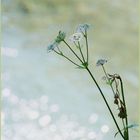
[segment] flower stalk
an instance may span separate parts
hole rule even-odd
[[[88,66],[89,60],[89,51],[88,40],[87,31],[89,27],[89,25],[87,24],[82,24],[78,26],[77,30],[78,31],[71,36],[70,35],[70,40],[78,50],[80,54],[80,56],[74,50],[65,40],[66,36],[67,35],[63,32],[59,31],[59,33],[55,40],[52,44],[48,46],[48,51],[53,51],[57,54],[63,57],[73,64],[79,68],[84,69],[88,72],[99,91],[105,103],[118,130],[118,131],[115,135],[115,136],[119,133],[123,140],[129,140],[128,121],[127,116],[127,112],[124,94],[123,86],[123,82],[120,76],[116,74],[112,75],[107,73],[105,69],[104,64],[108,61],[104,59],[97,60],[96,66],[102,66],[103,71],[105,75],[107,83],[109,84],[112,90],[114,97],[114,104],[116,104],[119,110],[119,111],[118,117],[120,117],[122,121],[123,130],[121,127],[117,121],[116,122],[116,117],[115,117],[110,105],[109,104],[100,86],[95,78],[92,73]],[[75,62],[69,57],[63,54],[59,47],[57,46],[62,42],[63,42],[74,56],[78,59],[76,60],[80,63]],[[80,41],[84,36],[86,48],[86,53],[83,53],[81,46],[81,42]],[[119,91],[118,85],[119,87],[118,80],[119,82],[121,91]],[[120,92],[121,92],[122,98],[120,96]],[[113,84],[114,82],[115,86],[114,88]],[[86,54],[86,57],[83,55]],[[57,51],[56,49],[57,47]],[[125,123],[124,121],[125,119]]]

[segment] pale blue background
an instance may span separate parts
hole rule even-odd
[[[100,58],[105,58],[109,60],[106,66],[109,73],[119,73],[122,77],[124,81],[124,87],[130,124],[134,123],[138,123],[138,41],[138,0],[125,0],[127,1],[115,0],[108,1],[102,0],[70,0],[72,1],[64,0],[2,0],[2,7],[2,82],[3,80],[2,89],[2,140],[58,140],[88,140],[92,139],[103,140],[112,140],[117,130],[107,109],[97,89],[88,74],[83,70],[76,69],[73,65],[66,61],[62,58],[52,53],[47,53],[47,47],[56,36],[59,30],[61,29],[67,32],[67,38],[74,33],[77,25],[81,23],[89,23],[91,26],[89,31],[90,57],[90,66],[95,76],[102,87],[106,97],[110,100],[111,105],[116,111],[116,107],[113,103],[113,96],[110,89],[101,79],[103,75],[101,68],[95,67],[96,61]],[[134,140],[138,140],[138,132],[134,130],[130,130],[130,137]],[[103,126],[107,126],[106,132],[103,131]],[[120,140],[119,135],[115,140]]]

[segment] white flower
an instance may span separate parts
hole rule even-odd
[[[70,35],[70,39],[69,37],[70,41],[75,42],[79,42],[82,38],[83,37],[82,33],[74,33],[71,37]]]
[[[80,24],[77,28],[76,32],[77,30],[77,32],[86,33],[84,32],[88,30],[90,25],[88,24]]]
[[[107,64],[107,60],[103,59],[99,59],[96,64],[96,66],[100,66],[105,64],[106,62]]]

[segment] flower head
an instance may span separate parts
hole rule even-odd
[[[90,25],[88,24],[80,24],[77,28],[77,32],[86,33],[84,32],[88,30]]]
[[[55,40],[55,42],[59,43],[65,39],[66,35],[66,33],[61,31],[59,31],[59,33]]]
[[[106,62],[107,64],[107,60],[103,59],[99,59],[96,64],[96,66],[100,66],[105,64]]]
[[[71,40],[69,41],[76,42],[77,42],[81,40],[83,36],[82,33],[73,33],[75,34],[71,35],[69,39]]]
[[[58,44],[59,43],[55,42],[51,44],[47,47],[47,51],[49,52],[55,49],[58,45]]]

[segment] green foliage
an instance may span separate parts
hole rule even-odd
[[[127,136],[127,130],[126,130],[128,127],[128,129],[133,128],[135,128],[139,126],[138,124],[132,124],[127,126],[126,125],[126,129],[125,129],[120,130],[125,133],[124,134],[125,138],[126,138],[127,138],[126,134]],[[115,138],[119,133],[119,131],[117,131],[114,136]],[[126,139],[126,140],[127,140],[128,139]]]

